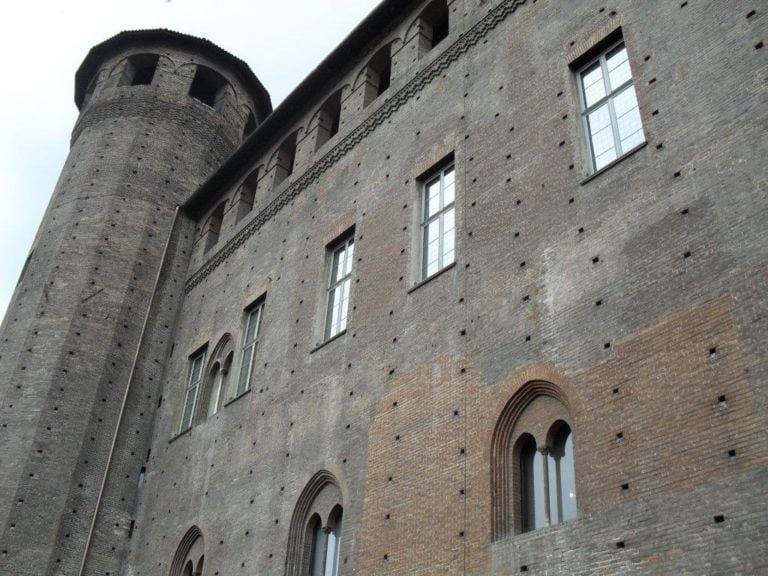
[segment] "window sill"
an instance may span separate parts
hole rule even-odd
[[[645,141],[608,164],[597,171],[589,175],[580,182],[582,186],[586,184],[612,168],[616,165],[633,155],[640,150],[646,147],[649,142]]]
[[[169,443],[173,443],[174,442],[178,439],[186,435],[192,431],[193,427],[191,425],[190,427],[180,432],[173,436],[169,439]]]
[[[345,329],[332,337],[315,346],[314,348],[310,350],[310,355],[321,349],[345,335],[348,331]]]
[[[437,272],[426,278],[420,281],[407,290],[408,295],[426,284],[430,282],[434,279],[442,275],[446,272],[456,267],[456,262],[454,261]]]
[[[233,398],[226,401],[222,406],[222,408],[224,408],[234,403],[245,396],[250,393],[252,388],[249,388],[244,391],[238,395]]]

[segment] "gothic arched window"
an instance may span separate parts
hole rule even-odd
[[[493,439],[492,456],[493,539],[498,539],[515,532],[525,532],[568,521],[577,517],[574,448],[570,412],[559,389],[549,382],[529,382],[520,389],[507,404],[498,421]]]
[[[187,532],[180,542],[171,564],[169,576],[202,576],[204,564],[204,542],[202,534],[200,530],[197,526],[193,526]]]
[[[229,334],[224,334],[210,356],[206,375],[200,399],[197,420],[201,421],[217,413],[230,394],[229,381],[233,358],[233,347],[232,340]]]
[[[329,471],[319,471],[309,482],[300,496],[293,514],[290,526],[286,567],[286,576],[337,576],[341,561],[343,517],[342,494],[336,479]]]

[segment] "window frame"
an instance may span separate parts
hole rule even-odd
[[[184,395],[181,415],[177,431],[177,435],[181,434],[189,430],[193,427],[201,388],[204,380],[207,355],[207,345],[189,356],[188,361],[188,372],[187,381],[184,390]],[[191,392],[194,396],[188,417],[184,419],[187,414],[187,405]],[[199,369],[195,372],[195,366],[199,360]],[[197,373],[197,378],[195,379],[195,373]]]
[[[227,401],[231,401],[241,396],[251,390],[256,354],[259,344],[266,297],[262,297],[244,310],[246,314],[243,333],[238,378],[234,385],[231,396]],[[249,340],[248,337],[249,328],[254,315],[256,316],[256,325],[253,334],[253,338]],[[245,379],[243,375],[246,353],[249,353],[247,370]],[[244,386],[240,387],[243,382],[245,382]]]
[[[593,175],[609,167],[647,143],[642,117],[635,87],[635,80],[625,39],[620,36],[594,50],[594,54],[577,67],[574,71],[579,108],[579,122],[587,152],[588,163],[587,167],[588,175]],[[640,119],[640,130],[642,134],[642,141],[625,150],[622,146],[614,104],[614,100],[629,88],[635,90],[635,101],[638,115]],[[589,115],[597,110],[607,102],[615,155],[613,159],[598,167],[594,151],[593,140],[589,125]],[[627,64],[630,70],[629,78],[617,87],[612,87],[607,62],[608,55],[623,46],[627,54]],[[603,86],[605,95],[587,107],[583,75],[585,71],[592,67],[595,63],[599,63],[601,70]]]
[[[418,283],[424,282],[430,278],[439,274],[444,270],[456,263],[456,243],[457,239],[456,230],[456,167],[452,158],[431,171],[425,178],[420,179],[419,228],[419,262]],[[427,235],[429,225],[438,219],[438,265],[436,270],[429,274],[428,246]],[[444,258],[444,241],[445,237],[444,220],[445,214],[453,210],[453,255],[451,261],[446,262]],[[439,208],[433,215],[429,216],[429,198],[428,194],[429,186],[439,180],[440,184]],[[445,203],[445,177],[448,172],[453,173],[453,199],[447,206]]]
[[[349,318],[351,295],[352,275],[354,268],[354,227],[342,235],[327,247],[327,273],[324,323],[323,324],[323,341],[327,342],[346,332]],[[341,291],[342,303],[339,309],[339,317],[334,320],[334,296],[337,290]],[[335,279],[335,270],[336,254],[343,252],[343,262],[341,268],[343,275]],[[347,296],[347,313],[342,317],[344,293],[344,284],[349,286]],[[343,326],[341,321],[343,317]]]

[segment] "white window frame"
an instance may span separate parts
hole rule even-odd
[[[420,273],[419,280],[423,281],[435,275],[455,262],[456,256],[456,211],[455,207],[456,191],[455,164],[451,162],[423,181],[421,193],[420,220]],[[428,250],[429,249],[427,236],[430,225],[436,221],[438,222],[438,265],[436,270],[429,272]],[[451,211],[453,218],[453,247],[450,258],[446,258],[444,247],[446,233],[445,228],[446,215]],[[439,197],[439,209],[433,214],[429,216],[429,187],[439,181],[440,186]],[[453,199],[445,204],[445,178],[448,173],[453,174]]]
[[[601,51],[599,55],[591,59],[576,71],[576,80],[580,111],[580,117],[581,127],[589,157],[588,172],[592,174],[610,166],[623,157],[645,144],[646,140],[641,117],[640,118],[640,129],[642,141],[630,146],[627,150],[623,149],[614,105],[614,101],[625,91],[634,88],[634,83],[629,56],[625,41],[621,38],[612,43]],[[589,125],[589,115],[597,110],[607,103],[614,143],[615,157],[598,168],[594,151],[592,136]],[[627,51],[627,62],[630,69],[629,78],[616,87],[612,87],[607,62],[607,55],[622,47]],[[602,80],[605,95],[587,107],[583,77],[584,72],[593,66],[598,61],[602,72]],[[638,117],[640,114],[639,105],[635,92],[635,101]]]
[[[207,353],[207,349],[202,349],[189,357],[189,370],[182,408],[182,412],[177,433],[180,434],[192,428],[194,421],[200,391],[205,371],[205,364]],[[191,396],[192,402],[188,412],[187,409]]]
[[[263,299],[258,302],[247,309],[243,337],[240,368],[239,376],[231,399],[237,398],[251,389],[251,383],[256,352],[260,336],[260,332],[265,301]],[[251,331],[252,323],[255,323],[251,337],[248,336]]]
[[[324,327],[324,340],[329,340],[345,332],[349,318],[352,276],[354,257],[354,229],[330,246],[328,252],[328,260],[326,308]],[[338,268],[333,265],[340,259],[341,276],[336,277],[335,273]],[[340,305],[336,307],[335,303],[340,294]]]

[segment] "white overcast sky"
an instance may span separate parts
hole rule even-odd
[[[4,3],[0,23],[0,53],[4,54],[0,84],[0,318],[4,314],[29,249],[67,154],[70,133],[77,117],[77,110],[73,102],[74,73],[91,47],[121,31],[129,29],[166,28],[206,38],[247,62],[269,92],[274,107],[378,4],[379,0],[112,0],[22,0]]]

